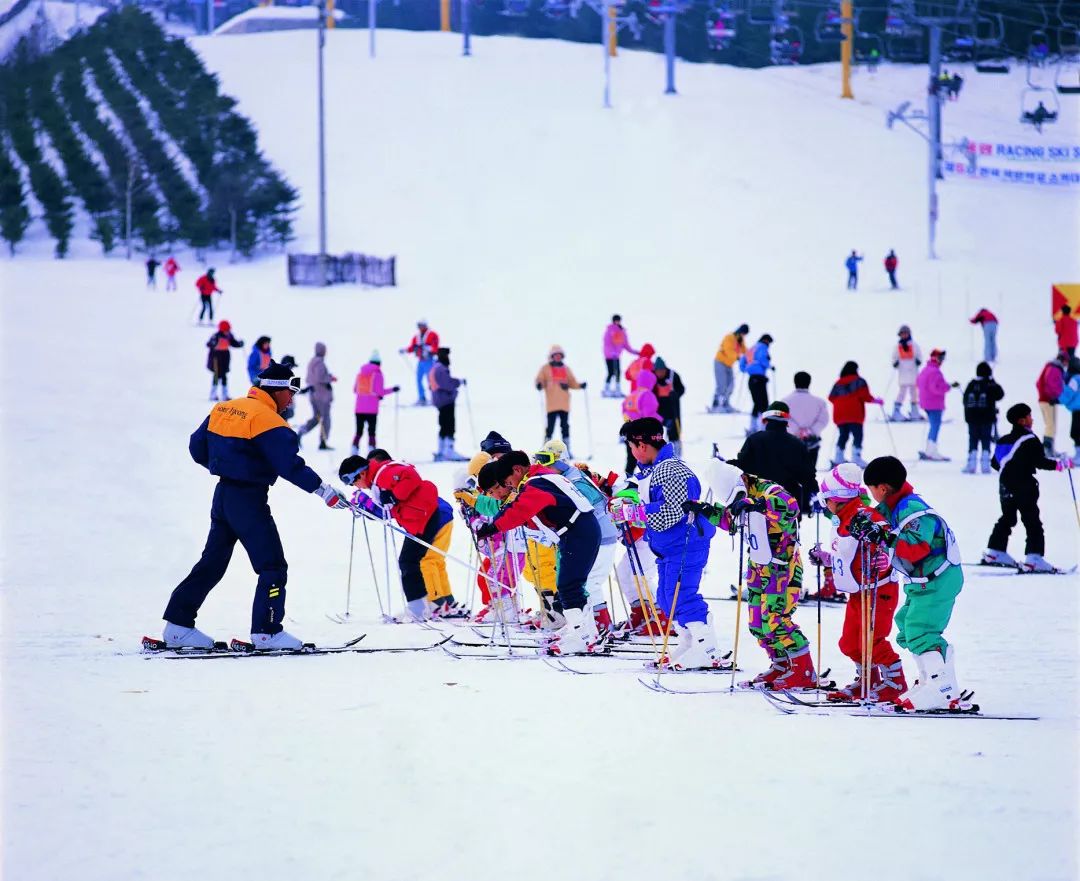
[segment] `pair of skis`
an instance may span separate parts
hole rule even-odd
[[[1048,570],[1040,570],[1030,569],[1019,563],[1015,564],[983,562],[967,564],[961,564],[965,567],[1003,570],[1001,574],[1030,575],[1064,575],[1075,574],[1078,568],[1077,564],[1067,568],[1052,567]]]
[[[259,650],[250,642],[234,639],[230,643],[216,642],[212,648],[205,649],[191,648],[169,648],[162,640],[147,636],[142,639],[142,651],[149,657],[161,657],[169,659],[207,659],[300,656],[352,653],[403,653],[429,651],[438,648],[452,638],[448,636],[435,643],[421,646],[387,647],[371,647],[358,645],[368,634],[363,634],[347,642],[333,646],[318,646],[308,643],[297,649],[281,649]]]
[[[762,690],[763,695],[771,705],[785,715],[832,715],[865,716],[879,718],[954,719],[977,719],[1007,721],[1035,721],[1041,717],[1021,714],[990,714],[982,712],[979,706],[971,702],[972,693],[963,693],[957,707],[928,710],[905,710],[894,704],[885,703],[842,702],[807,699],[809,693],[771,692]]]

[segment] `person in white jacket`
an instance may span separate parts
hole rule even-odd
[[[788,432],[798,437],[805,445],[814,468],[816,470],[822,432],[829,421],[828,401],[810,393],[811,375],[804,371],[798,371],[794,377],[795,390],[782,400],[789,406]]]
[[[898,331],[898,342],[893,348],[891,363],[897,371],[898,391],[890,419],[897,421],[905,420],[900,410],[905,397],[910,399],[909,414],[906,421],[919,421],[924,418],[919,407],[919,397],[917,385],[917,378],[923,362],[921,350],[912,338],[911,330],[908,325],[902,325]]]

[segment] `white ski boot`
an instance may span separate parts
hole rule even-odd
[[[925,417],[917,404],[911,402],[909,409],[909,414],[907,418],[908,421],[925,421]]]
[[[989,451],[984,450],[981,454],[980,461],[980,469],[982,474],[990,474],[992,470],[990,455]]]
[[[861,468],[865,468],[867,464],[865,460],[862,457],[861,452],[861,448],[854,447],[851,462],[855,464]]]
[[[837,445],[830,467],[834,468],[846,461],[845,451],[841,446]]]
[[[1020,564],[1005,551],[989,549],[985,549],[980,560],[980,565],[998,566],[1020,568]]]
[[[303,642],[294,636],[283,630],[275,634],[255,633],[250,634],[251,641],[256,651],[283,650],[295,650],[303,647]]]
[[[940,452],[936,441],[928,441],[924,452],[919,452],[919,458],[925,461],[937,461],[942,462],[949,461],[948,457],[943,456]]]
[[[954,663],[955,653],[953,646],[948,646],[945,659],[936,649],[915,657],[919,668],[920,676],[915,685],[900,698],[900,707],[909,710],[925,710],[946,709],[960,699],[960,690],[956,683]]]
[[[1021,567],[1025,572],[1038,573],[1055,572],[1055,567],[1051,564],[1040,554],[1027,554]]]
[[[215,643],[211,637],[194,627],[185,627],[166,621],[162,636],[164,641],[169,649],[191,648],[206,649],[213,648]]]
[[[556,633],[548,649],[548,654],[563,656],[578,654],[590,654],[596,650],[600,641],[592,611],[588,610],[571,608],[564,610],[565,626]]]
[[[976,458],[977,456],[976,451],[969,451],[966,464],[962,470],[962,473],[969,474],[974,474],[976,471]]]
[[[711,620],[704,622],[692,622],[682,629],[681,639],[686,643],[684,650],[671,662],[674,670],[715,669],[721,667],[721,659],[716,647],[716,639]]]
[[[901,402],[896,401],[889,419],[891,421],[903,421],[903,415],[901,409]]]

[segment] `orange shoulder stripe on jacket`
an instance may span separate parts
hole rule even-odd
[[[287,426],[286,422],[277,412],[272,399],[266,392],[253,387],[246,398],[240,398],[220,403],[212,409],[207,430],[219,436],[246,439],[252,439],[269,430]]]

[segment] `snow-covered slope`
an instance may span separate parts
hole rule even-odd
[[[12,878],[287,878],[551,878],[1075,878],[1077,578],[969,577],[950,626],[964,682],[988,710],[1040,713],[1039,723],[786,718],[750,694],[668,699],[644,690],[630,674],[570,678],[533,663],[456,662],[436,654],[185,663],[134,657],[138,636],[155,630],[168,593],[198,556],[213,482],[188,459],[185,439],[206,413],[205,329],[191,328],[196,262],[185,254],[179,294],[145,291],[139,265],[85,258],[53,263],[44,240],[1,268],[4,373],[13,380],[4,409],[4,869]],[[480,40],[466,62],[453,35],[380,33],[378,61],[366,58],[366,34],[337,31],[328,38],[330,250],[399,255],[399,289],[288,290],[282,259],[218,266],[223,314],[248,344],[262,333],[303,362],[321,339],[340,384],[331,439],[339,452],[309,458],[330,479],[351,436],[351,377],[376,346],[406,405],[414,398],[406,363],[394,353],[425,316],[453,349],[454,371],[470,380],[459,408],[459,449],[493,427],[527,450],[540,442],[539,404],[530,381],[555,341],[590,388],[591,438],[582,396],[572,410],[575,447],[601,469],[621,467],[617,404],[596,397],[603,379],[599,339],[611,312],[622,312],[634,345],[650,340],[686,381],[687,459],[703,465],[714,441],[727,453],[740,445],[744,417],[705,417],[713,353],[721,335],[742,321],[773,335],[779,393],[804,368],[824,395],[844,360],[859,360],[874,392],[891,397],[889,355],[898,323],[910,322],[921,346],[947,348],[946,376],[966,382],[981,351],[966,319],[984,304],[1002,317],[1000,377],[1010,402],[1033,399],[1034,376],[1055,348],[1048,318],[1049,284],[1078,279],[1076,191],[962,181],[942,186],[941,261],[925,260],[925,146],[912,132],[885,130],[885,111],[922,95],[924,71],[900,67],[857,78],[855,103],[837,100],[837,68],[751,71],[680,64],[678,98],[662,97],[662,58],[624,51],[615,63],[615,111],[600,111],[600,52],[550,41]],[[292,33],[194,42],[258,129],[266,154],[302,192],[299,251],[315,242],[314,34]],[[351,589],[355,627],[325,620],[344,605],[350,522],[285,484],[270,496],[290,561],[288,627],[308,640],[330,643],[366,629],[373,645],[423,641],[428,634],[380,625],[360,530]],[[996,480],[958,474],[966,439],[956,400],[941,439],[952,464],[918,464],[924,426],[868,424],[866,453],[900,452],[914,482],[952,523],[968,559],[981,550],[996,512]],[[946,113],[946,136],[990,143],[1078,143],[1076,108],[1063,104],[1059,127],[1040,138],[1017,123],[1023,77],[974,78]],[[242,553],[204,608],[199,623],[219,637],[245,633],[253,580]],[[400,457],[423,463],[435,445],[434,412],[384,409],[379,439]],[[1065,477],[1049,473],[1042,482],[1049,557],[1075,563],[1078,531]],[[717,538],[705,585],[712,596],[737,577],[729,541]],[[848,675],[836,647],[841,611],[825,608],[820,632],[825,666]],[[852,247],[867,253],[861,292],[844,292],[842,259]],[[888,292],[879,261],[890,247],[899,252],[902,292]],[[734,604],[713,604],[723,644],[734,636]],[[765,660],[743,632],[738,657],[752,674]],[[453,466],[420,465],[447,492]],[[797,613],[816,647],[816,610]],[[236,358],[231,389],[242,391],[243,357]],[[467,556],[468,540],[458,528],[452,550]],[[456,591],[467,594],[465,574],[452,568]],[[372,538],[381,579],[383,541]]]

